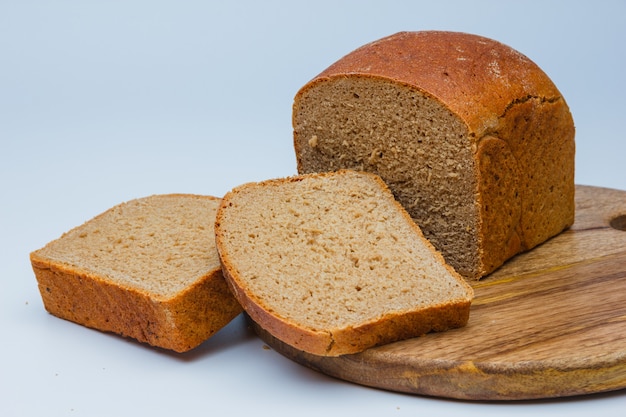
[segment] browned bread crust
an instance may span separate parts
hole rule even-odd
[[[530,249],[570,226],[574,219],[574,124],[567,104],[555,85],[535,63],[512,48],[490,39],[465,33],[427,31],[399,33],[363,46],[337,61],[300,89],[295,98],[293,109],[294,142],[299,173],[306,173],[345,168],[365,170],[380,174],[426,235],[462,275],[469,279],[477,279],[491,272],[513,255]],[[454,143],[454,150],[443,150],[443,142]],[[450,152],[435,164],[435,156]],[[429,105],[429,111],[416,108]],[[445,195],[458,195],[456,200]]]
[[[31,253],[30,258],[45,308],[53,315],[88,327],[129,337],[154,346],[179,352],[187,351],[199,345],[243,311],[230,292],[223,278],[214,242],[213,223],[220,199],[208,196],[172,194],[142,198],[115,206],[36,251]]]

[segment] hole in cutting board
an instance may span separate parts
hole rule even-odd
[[[615,229],[622,231],[626,231],[626,214],[622,215],[620,215],[613,218],[610,222],[610,226]]]

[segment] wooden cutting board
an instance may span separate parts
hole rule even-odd
[[[335,357],[321,357],[299,351],[281,342],[254,324],[255,330],[266,343],[285,356],[303,365],[341,379],[373,387],[414,394],[472,400],[514,400],[559,397],[601,392],[626,388],[626,191],[584,186],[576,186],[576,221],[572,228],[527,253],[517,256],[491,275],[474,284],[475,296],[468,325],[464,328],[425,336],[370,349],[358,354]]]

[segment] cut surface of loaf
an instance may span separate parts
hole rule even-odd
[[[380,175],[428,238],[456,270],[469,280],[478,279],[492,271],[513,255],[532,248],[570,226],[574,219],[574,124],[566,102],[553,83],[539,67],[522,54],[496,41],[464,33],[428,31],[399,33],[364,46],[343,57],[301,88],[295,97],[293,107],[294,144],[299,174],[344,169],[364,170]]]
[[[339,172],[298,176],[242,185],[226,195],[218,211],[216,223],[216,242],[226,279],[238,300],[252,319],[280,340],[301,350],[318,355],[331,356],[358,352],[370,347],[437,331],[463,326],[467,323],[473,291],[463,278],[452,269],[426,239],[380,178],[368,173],[343,170]]]
[[[52,314],[88,327],[133,338],[157,347],[182,352],[196,347],[229,322],[242,311],[223,278],[214,239],[214,221],[220,199],[214,197],[184,194],[167,194],[135,199],[116,206],[64,234],[42,248],[31,253],[30,258],[45,308]]]

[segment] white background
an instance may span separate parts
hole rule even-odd
[[[316,415],[405,416],[412,415],[515,416],[519,415],[616,416],[626,410],[626,391],[555,401],[507,403],[462,402],[385,392],[335,380],[295,364],[264,346],[239,318],[193,352],[184,355],[168,354],[119,337],[96,332],[48,315],[43,308],[27,254],[97,214],[122,201],[156,193],[185,192],[220,196],[239,183],[295,174],[295,160],[292,149],[291,102],[298,88],[341,56],[363,44],[401,30],[439,29],[470,32],[497,39],[521,51],[540,65],[556,83],[570,105],[577,127],[577,183],[626,189],[624,118],[626,111],[626,1],[326,1],[305,2],[289,1],[0,1],[0,416],[17,416],[260,415]]]

